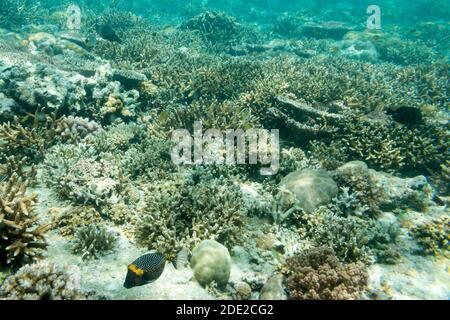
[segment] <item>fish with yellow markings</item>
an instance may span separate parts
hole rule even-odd
[[[160,277],[164,270],[166,259],[164,255],[157,252],[153,253],[146,254],[138,258],[128,266],[128,270],[124,284],[124,287],[128,289],[138,286],[146,285],[156,280]]]

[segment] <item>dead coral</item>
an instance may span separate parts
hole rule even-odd
[[[335,256],[333,250],[326,248],[316,248],[294,256],[287,259],[283,268],[286,278],[287,288],[289,292],[290,298],[303,300],[307,299],[322,300],[348,300],[359,299],[367,284],[368,276],[365,265],[361,263],[342,264]]]
[[[38,222],[40,218],[34,210],[37,200],[37,194],[27,195],[26,193],[28,182],[24,181],[15,174],[9,180],[0,184],[0,260],[5,263],[18,265],[38,259],[42,256],[42,252],[46,247],[45,237],[44,236],[49,227],[48,225],[43,225]]]

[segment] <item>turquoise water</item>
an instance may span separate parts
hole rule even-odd
[[[234,299],[238,300],[335,299],[448,299],[450,290],[449,271],[449,190],[450,172],[449,107],[450,3],[446,1],[277,1],[273,0],[123,1],[60,1],[2,0],[0,7],[0,299]],[[320,287],[313,280],[322,279]]]

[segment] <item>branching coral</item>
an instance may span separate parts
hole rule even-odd
[[[421,247],[425,254],[440,255],[448,256],[450,251],[450,235],[449,231],[450,223],[450,218],[444,215],[440,217],[416,226],[411,229],[410,232],[411,234]]]
[[[201,100],[188,106],[178,108],[172,111],[163,111],[158,117],[154,123],[150,125],[149,130],[154,134],[166,138],[174,130],[181,129],[185,129],[192,132],[194,128],[194,122],[201,121],[203,128],[208,129],[214,128],[220,130],[225,130],[229,129],[234,130],[241,129],[243,130],[259,128],[258,118],[248,109],[229,102],[207,101]]]
[[[148,188],[146,195],[146,207],[144,208],[136,227],[136,238],[139,243],[151,249],[156,249],[167,254],[173,254],[184,247],[192,249],[194,245],[205,239],[214,239],[227,246],[231,246],[243,240],[241,232],[244,226],[245,208],[239,189],[229,181],[216,179],[195,184],[190,184],[184,181],[171,181],[161,182]]]
[[[43,251],[46,247],[45,237],[44,236],[49,227],[48,225],[43,225],[38,222],[40,218],[34,210],[37,199],[37,194],[26,195],[27,182],[20,179],[17,175],[13,175],[9,181],[0,183],[0,261],[10,264],[18,265],[32,261],[41,257]]]
[[[102,255],[112,251],[117,240],[116,235],[112,232],[108,231],[105,227],[94,225],[90,225],[81,227],[75,232],[74,239],[72,245],[72,251],[77,254],[80,254],[83,260],[98,259]]]
[[[0,163],[0,175],[5,179],[10,179],[15,173],[19,177],[29,182],[29,185],[33,185],[37,180],[37,167],[34,165],[29,166],[27,162],[29,158],[25,157],[15,156],[10,156],[5,159],[4,163]]]
[[[34,264],[25,266],[20,269],[12,276],[10,276],[0,288],[0,299],[7,300],[77,300],[84,299],[87,297],[80,291],[78,281],[70,275],[68,267],[63,267],[44,261]]]
[[[30,161],[40,159],[43,155],[46,147],[50,144],[49,137],[46,133],[45,130],[43,131],[38,128],[28,128],[20,124],[15,124],[7,123],[0,126],[0,148],[1,154],[0,159],[5,160],[5,157],[16,156],[20,155],[27,158]]]
[[[59,145],[54,148],[47,154],[43,164],[45,169],[44,180],[48,186],[55,188],[58,194],[62,197],[83,204],[89,203],[91,204],[100,205],[108,203],[113,196],[117,196],[127,179],[123,174],[116,162],[114,157],[106,157],[103,159],[96,160],[98,157],[94,148],[84,143],[74,145]]]
[[[307,235],[317,246],[326,246],[332,248],[335,252],[337,257],[344,262],[350,262],[363,261],[367,263],[372,263],[372,256],[368,244],[370,236],[365,222],[359,220],[353,217],[344,218],[329,210],[322,207],[323,213],[320,213],[321,219],[321,223],[311,227]]]
[[[308,223],[301,226],[299,230],[303,238],[307,239],[317,246],[325,246],[333,249],[340,261],[345,262],[362,262],[368,264],[375,262],[392,264],[397,262],[399,258],[399,227],[394,223],[372,220],[367,221],[356,217],[343,217],[340,210],[331,206],[331,208],[321,207],[313,214],[305,217],[300,216],[299,219],[307,219]]]
[[[175,173],[177,169],[171,158],[172,145],[170,141],[163,139],[152,137],[149,135],[139,144],[135,145],[125,152],[121,162],[122,169],[133,178],[140,177],[145,177],[151,181],[169,178],[171,174]]]
[[[295,38],[301,35],[301,26],[303,22],[301,18],[297,16],[294,16],[286,13],[281,16],[277,18],[273,26],[273,31],[278,34],[285,37],[290,38]]]
[[[129,149],[134,143],[139,141],[143,132],[142,128],[135,124],[128,124],[118,123],[120,124],[115,124],[108,127],[104,130],[95,134],[95,136],[89,138],[87,142],[93,145],[95,150],[99,153],[125,151]]]
[[[312,249],[306,252],[294,256],[287,259],[283,268],[286,278],[287,288],[289,292],[290,298],[303,300],[307,299],[322,300],[351,300],[360,298],[362,292],[366,287],[368,279],[368,275],[364,264],[360,263],[341,264],[335,255],[332,249],[322,248]]]
[[[57,229],[60,234],[64,236],[73,236],[78,229],[92,225],[103,223],[103,219],[101,215],[94,207],[90,206],[76,206],[74,207],[68,207],[62,211],[56,210],[51,210],[51,221],[53,228]]]
[[[212,46],[218,46],[221,48],[236,44],[242,37],[243,29],[237,22],[235,18],[228,16],[224,13],[220,12],[205,12],[189,20],[183,24],[183,28],[189,30],[198,32],[206,43]]]
[[[409,174],[420,174],[424,172],[431,174],[439,172],[441,164],[450,157],[449,152],[449,142],[447,125],[441,125],[433,123],[429,123],[412,128],[398,123],[388,118],[371,119],[363,116],[349,116],[342,125],[338,135],[339,139],[334,139],[327,145],[316,143],[313,149],[313,156],[319,159],[323,158],[328,159],[325,154],[330,153],[338,157],[332,162],[325,161],[324,165],[335,166],[350,160],[360,160],[365,162],[371,167],[390,172],[399,172]]]

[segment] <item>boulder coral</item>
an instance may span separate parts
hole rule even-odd
[[[214,240],[204,240],[194,248],[191,260],[191,268],[193,269],[196,280],[203,286],[208,285],[214,282],[220,287],[224,287],[229,280],[231,268],[231,258],[227,248]]]

